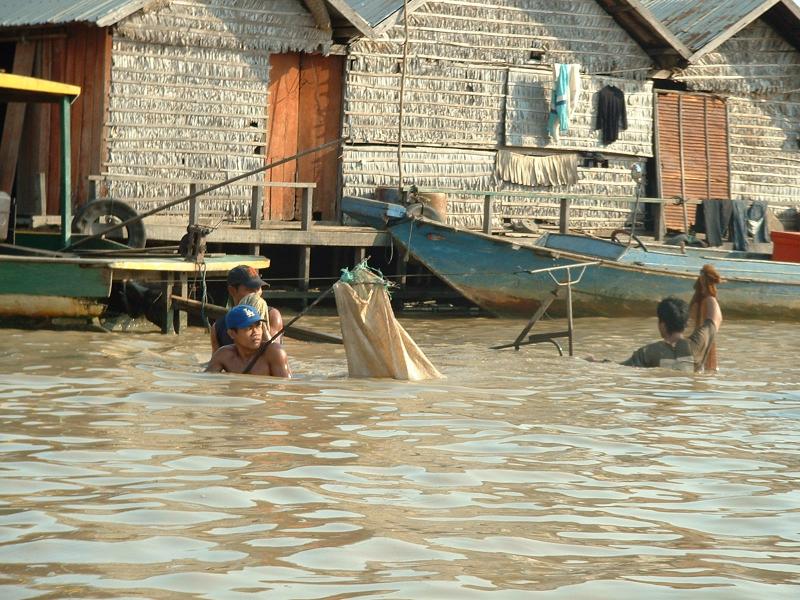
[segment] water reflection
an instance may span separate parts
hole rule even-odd
[[[290,341],[295,381],[200,374],[207,340],[199,331],[183,337],[6,331],[0,355],[0,597],[72,596],[235,597],[528,598],[540,594],[555,598],[795,597],[800,579],[800,387],[796,357],[799,344],[786,336],[785,324],[727,322],[720,341],[721,373],[697,377],[558,358],[550,347],[488,353],[486,346],[513,338],[518,324],[480,319],[407,322],[409,330],[448,379],[418,384],[347,379],[343,349]],[[579,352],[619,359],[654,335],[650,320],[579,320]],[[312,317],[306,324],[333,330],[332,319]],[[785,340],[779,351],[769,340]]]

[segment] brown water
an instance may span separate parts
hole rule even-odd
[[[298,378],[290,382],[200,373],[197,365],[208,357],[206,337],[197,329],[180,338],[155,335],[3,331],[0,350],[0,598],[56,597],[349,598],[659,598],[799,598],[800,594],[800,374],[797,325],[744,322],[726,322],[720,342],[721,373],[702,377],[559,358],[550,346],[503,352],[486,351],[488,345],[513,339],[521,323],[483,319],[404,320],[413,336],[448,378],[445,382],[421,383],[347,379],[343,348],[290,341],[289,349]],[[634,346],[653,338],[653,320],[578,320],[578,351],[623,360]],[[336,330],[333,318],[308,318],[305,325]]]

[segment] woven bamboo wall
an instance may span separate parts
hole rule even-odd
[[[559,142],[552,141],[547,134],[547,125],[553,81],[552,69],[538,71],[511,69],[509,73],[505,131],[507,145],[514,146],[567,150],[589,150],[646,157],[652,156],[653,110],[652,82],[597,76],[582,76],[583,93],[576,110],[570,117],[570,130],[561,134]],[[600,131],[594,131],[597,111],[597,92],[606,85],[614,85],[625,93],[628,129],[620,132],[619,140],[609,145],[603,145]]]
[[[800,207],[800,93],[781,95],[776,95],[769,99],[747,98],[731,98],[728,102],[732,197],[740,199],[764,200],[773,205],[787,208]],[[794,212],[778,210],[777,214],[788,220]]]
[[[403,150],[403,167],[406,180],[422,188],[455,189],[475,191],[529,191],[575,194],[591,194],[599,196],[597,200],[572,202],[571,226],[587,229],[622,226],[631,209],[630,204],[601,200],[601,196],[632,197],[636,190],[628,172],[636,158],[617,157],[608,168],[579,168],[579,180],[576,185],[551,188],[537,188],[504,183],[497,180],[495,173],[495,151],[444,149],[418,147]],[[389,146],[345,146],[342,165],[345,184],[344,194],[374,198],[377,186],[398,186],[397,149]],[[559,209],[557,197],[550,200],[497,196],[495,200],[493,226],[500,227],[503,218],[536,218],[557,221]],[[482,226],[483,198],[472,194],[459,195],[451,194],[448,198],[448,224],[477,229]]]
[[[634,117],[629,134],[612,147],[600,147],[590,127],[589,100],[586,96],[584,123],[577,126],[581,138],[559,147],[645,156],[652,154],[651,83],[644,81],[652,60],[594,0],[492,0],[488,2],[442,0],[427,2],[409,17],[409,43],[403,125],[405,183],[426,187],[497,190],[504,184],[494,177],[495,151],[507,143],[552,153],[553,147],[538,128],[549,108],[549,98],[524,97],[523,82],[551,71],[553,62],[580,63],[585,73],[617,76],[614,83],[636,98],[628,106]],[[389,29],[385,39],[358,41],[351,46],[347,71],[344,130],[353,144],[345,148],[343,163],[344,193],[373,196],[377,185],[397,185],[398,173],[396,156],[403,33],[402,24]],[[611,155],[611,169],[580,169],[580,183],[567,189],[530,188],[526,190],[560,192],[626,195],[633,190],[627,168],[632,159]],[[482,215],[482,198],[450,197],[449,222],[461,226],[480,227]],[[497,198],[497,216],[546,217],[557,215],[557,204],[538,201],[516,206]],[[610,211],[598,201],[596,210],[575,211],[576,222],[582,225],[621,225],[630,208]],[[593,92],[601,80],[588,77]],[[533,131],[522,121],[530,119]],[[510,67],[516,75],[508,78]]]
[[[675,76],[690,88],[733,94],[728,100],[728,118],[731,172],[731,194],[733,198],[764,200],[775,206],[788,208],[800,205],[800,53],[767,24],[761,21],[756,21],[701,60],[699,64]],[[788,218],[795,213],[778,209],[777,213]]]
[[[181,196],[187,192],[187,179],[212,184],[264,164],[258,153],[265,145],[267,127],[267,96],[270,52],[315,51],[329,47],[331,37],[314,28],[313,19],[298,0],[174,0],[157,10],[138,14],[120,23],[113,40],[106,171],[119,177],[110,180],[108,195],[130,201],[139,211],[151,208],[153,203]],[[240,219],[249,214],[251,189],[246,184],[224,188],[201,200],[201,210]],[[173,213],[183,215],[188,210],[185,205],[174,208]]]

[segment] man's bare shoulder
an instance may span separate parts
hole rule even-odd
[[[239,358],[235,345],[227,345],[221,347],[214,352],[205,370],[208,372],[213,372],[230,371],[234,368]]]

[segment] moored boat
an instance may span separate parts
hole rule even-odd
[[[114,282],[125,283],[135,280],[151,286],[158,304],[156,321],[164,332],[179,331],[178,308],[172,304],[173,287],[185,288],[189,277],[203,278],[207,275],[224,275],[231,268],[243,263],[258,269],[269,267],[269,260],[260,256],[205,255],[191,259],[175,253],[154,255],[143,249],[135,249],[103,236],[110,226],[106,225],[102,211],[96,211],[89,224],[92,234],[74,234],[70,177],[70,105],[81,93],[80,87],[42,79],[0,72],[0,102],[49,103],[60,107],[60,204],[61,226],[59,231],[25,232],[16,229],[8,194],[0,195],[0,241],[11,241],[0,245],[0,321],[14,325],[34,319],[73,318],[88,319],[100,316],[107,307]],[[139,220],[135,212],[131,209],[121,217],[126,222]],[[102,202],[93,202],[86,206],[100,207]],[[94,225],[99,227],[99,232],[93,232]],[[139,240],[144,245],[144,235]]]
[[[789,320],[800,320],[800,264],[741,258],[730,253],[652,251],[591,237],[547,234],[534,241],[523,241],[461,229],[420,217],[406,217],[388,221],[387,227],[394,239],[438,277],[482,308],[497,315],[530,316],[541,302],[555,287],[550,273],[530,273],[544,268],[597,261],[573,287],[573,307],[575,316],[652,316],[661,297],[672,295],[690,300],[694,282],[703,264],[715,264],[725,280],[719,291],[720,301],[727,316]],[[360,203],[345,200],[344,209],[357,218]],[[564,309],[562,300],[554,303],[554,312]]]

